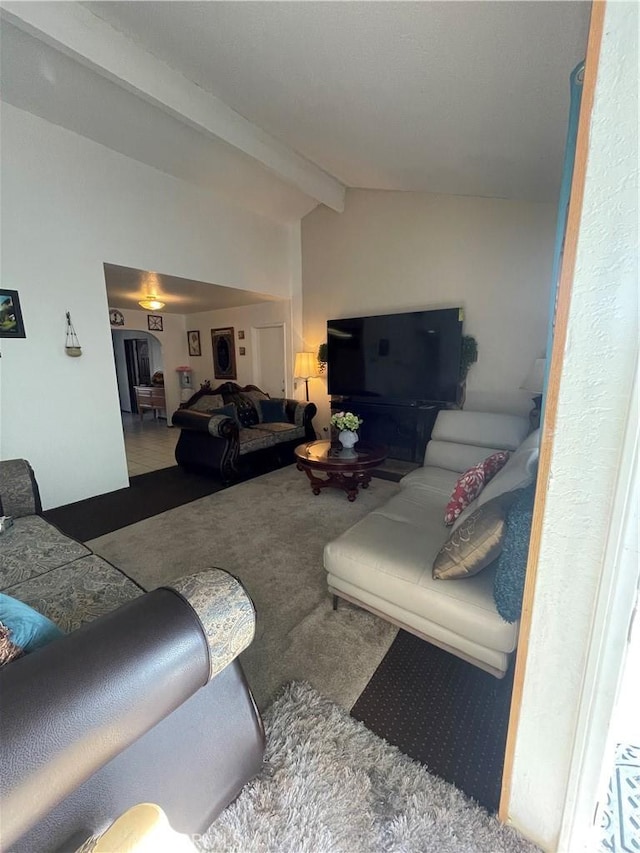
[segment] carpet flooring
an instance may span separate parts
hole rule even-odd
[[[186,472],[177,465],[130,478],[129,487],[46,511],[44,517],[68,535],[84,542],[216,492],[223,488],[222,484],[214,478]]]
[[[323,558],[323,546],[397,492],[397,484],[375,478],[352,504],[341,490],[326,490],[314,497],[306,476],[292,465],[231,487],[89,541],[88,546],[148,590],[176,578],[213,565],[229,571],[243,582],[257,607],[256,639],[242,656],[242,664],[260,708],[264,710],[285,683],[302,679],[348,710],[360,694],[390,646],[398,629],[368,612],[345,603],[334,613],[327,589]]]
[[[513,669],[502,679],[497,679],[474,666],[404,631],[400,631],[384,659],[350,712],[371,730],[447,781],[451,782],[492,812],[498,811],[513,679]]]
[[[379,738],[337,706],[321,696],[307,684],[290,684],[266,712],[267,749],[264,769],[258,778],[245,787],[237,800],[226,809],[205,834],[196,840],[199,850],[222,853],[393,853],[534,853],[538,848],[521,838],[514,829],[503,825],[453,786],[427,772],[425,768]]]

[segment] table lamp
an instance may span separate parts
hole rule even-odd
[[[304,379],[306,392],[306,401],[309,401],[308,382],[309,378],[316,376],[318,371],[317,361],[315,353],[309,352],[300,352],[295,355],[294,378]]]

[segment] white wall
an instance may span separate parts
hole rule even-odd
[[[290,229],[222,202],[210,194],[18,109],[2,103],[2,285],[19,291],[27,334],[26,340],[2,341],[1,457],[27,457],[35,468],[45,508],[63,504],[128,485],[103,269],[104,261],[290,298],[291,282],[289,254]],[[70,310],[84,353],[79,359],[64,356],[65,311]]]
[[[326,337],[326,319],[455,306],[465,308],[464,331],[477,337],[480,361],[470,370],[467,386],[467,408],[485,408],[527,413],[531,407],[531,397],[518,389],[535,358],[545,354],[549,292],[556,213],[555,205],[417,193],[347,190],[345,213],[339,215],[321,206],[302,220],[303,311],[305,347],[313,351]],[[325,380],[312,380],[309,392],[327,415]]]
[[[240,307],[187,315],[186,320],[187,330],[200,330],[202,357],[190,357],[189,362],[194,372],[194,389],[198,390],[201,383],[208,379],[214,388],[226,381],[214,378],[211,329],[234,327],[237,377],[236,381],[239,385],[258,384],[254,369],[254,357],[252,329],[273,324],[285,324],[287,347],[285,355],[286,362],[287,382],[291,380],[291,309],[290,300],[261,303]],[[241,329],[245,335],[244,341],[238,338],[238,333]],[[241,346],[245,348],[245,355],[241,356],[239,352]]]
[[[611,515],[638,351],[638,4],[607,3],[590,139],[583,206],[563,368],[552,451],[523,696],[516,745],[509,809],[510,821],[546,850],[557,850],[581,700],[587,706],[592,696],[581,694],[597,596],[612,519]],[[563,849],[583,850],[571,844]]]

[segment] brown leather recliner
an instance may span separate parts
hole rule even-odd
[[[202,833],[261,767],[264,748],[264,728],[236,655],[253,639],[253,606],[238,582],[221,570],[210,570],[145,594],[43,648],[8,665],[0,671],[0,790],[1,794],[0,839],[2,850],[27,853],[76,849],[87,837],[103,831],[114,819],[137,802],[154,802],[163,808],[175,830],[189,834]],[[229,625],[229,607],[236,607],[231,631],[224,631],[221,624]]]

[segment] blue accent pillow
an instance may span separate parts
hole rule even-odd
[[[217,409],[211,410],[208,414],[212,416],[216,415],[220,415],[228,417],[233,419],[240,428],[241,425],[239,421],[237,410],[235,404],[229,403]]]
[[[7,595],[0,593],[0,622],[6,626],[11,631],[10,640],[26,653],[32,652],[54,640],[64,636],[64,632],[49,619],[24,603]]]
[[[259,403],[261,414],[261,423],[288,423],[288,419],[286,416],[284,402],[281,400],[260,400]]]
[[[519,619],[521,612],[531,528],[535,488],[535,482],[529,486],[513,493],[517,496],[508,511],[506,518],[506,529],[501,552],[496,562],[496,571],[494,581],[494,598],[498,612],[506,622],[512,623]]]

